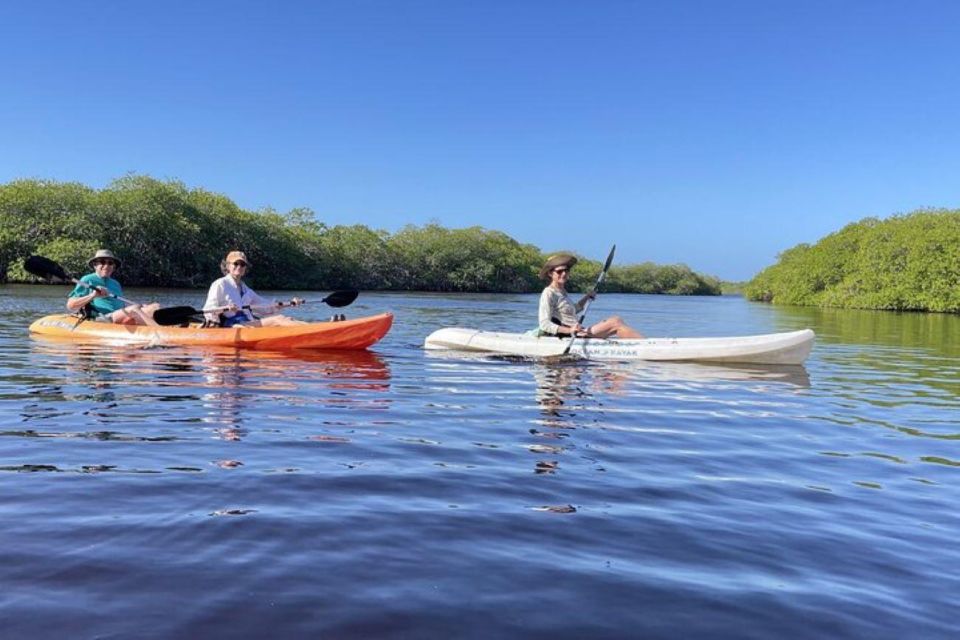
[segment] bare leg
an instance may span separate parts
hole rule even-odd
[[[154,312],[160,307],[160,303],[152,303],[142,306],[140,309],[145,324],[152,326],[159,326],[153,319]]]
[[[113,323],[129,325],[141,325],[158,326],[152,317],[154,312],[160,306],[157,304],[152,304],[145,307],[138,305],[130,305],[123,308],[110,314],[110,318]]]
[[[286,326],[307,324],[307,323],[290,318],[283,315],[274,315],[272,316],[268,316],[260,319],[261,326]]]
[[[619,338],[634,339],[640,339],[645,337],[642,334],[625,324],[619,316],[614,316],[596,323],[590,327],[590,332],[597,337],[604,338],[615,336]]]
[[[268,316],[252,320],[235,325],[232,327],[268,327],[300,325],[307,323],[289,318],[278,313],[277,315]]]

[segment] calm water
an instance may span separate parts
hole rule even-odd
[[[420,349],[432,329],[454,325],[520,330],[531,327],[537,296],[364,295],[346,311],[352,317],[391,309],[397,316],[393,331],[369,353],[294,355],[161,348],[102,348],[41,342],[27,336],[28,321],[61,308],[65,287],[0,287],[0,636],[13,638],[372,637],[441,638],[957,638],[960,606],[960,316],[778,309],[734,299],[602,295],[590,311],[594,320],[616,311],[651,336],[731,335],[814,328],[819,338],[806,367],[758,369],[691,365],[544,363],[506,359],[438,356]],[[130,290],[129,296],[199,306],[203,292]],[[299,317],[323,319],[330,309],[303,308]]]

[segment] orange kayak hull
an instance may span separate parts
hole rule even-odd
[[[31,334],[50,338],[102,343],[192,346],[221,346],[276,351],[303,349],[365,349],[383,338],[392,326],[393,316],[390,312],[377,315],[335,322],[323,322],[277,327],[245,327],[217,328],[121,325],[90,321],[79,322],[77,317],[64,314],[48,315],[33,322],[30,327]]]

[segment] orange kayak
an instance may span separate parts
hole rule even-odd
[[[323,322],[277,327],[259,327],[201,328],[198,324],[189,327],[120,325],[91,321],[78,322],[78,317],[64,314],[48,315],[33,322],[30,327],[31,334],[46,337],[91,342],[162,345],[205,346],[225,346],[278,351],[300,349],[365,349],[380,340],[390,329],[393,319],[391,312],[378,315],[334,322]]]

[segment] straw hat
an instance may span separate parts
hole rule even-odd
[[[569,254],[561,253],[549,257],[539,273],[541,279],[549,280],[551,278],[550,274],[553,269],[562,266],[566,266],[571,269],[578,261],[576,257]]]
[[[94,268],[94,263],[98,260],[105,259],[109,259],[114,261],[118,269],[122,262],[114,255],[112,251],[104,249],[101,249],[96,251],[95,255],[88,261],[88,265],[90,268]]]

